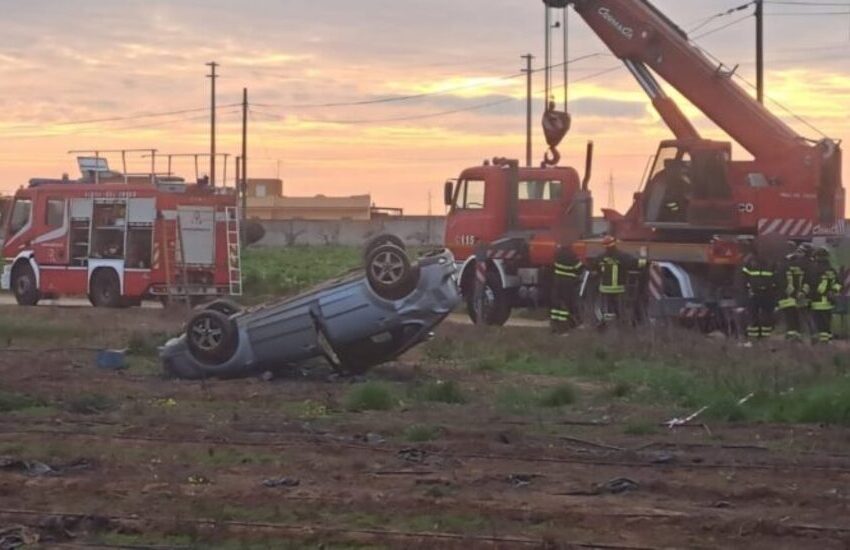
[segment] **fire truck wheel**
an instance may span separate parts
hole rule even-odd
[[[389,245],[393,245],[403,250],[407,250],[404,243],[398,236],[387,233],[382,233],[368,240],[364,248],[363,258],[367,261],[372,252],[378,247],[389,244]]]
[[[92,278],[89,297],[92,305],[96,307],[115,308],[123,307],[124,303],[121,295],[120,282],[118,276],[114,270],[110,269],[102,269],[95,272]]]
[[[29,263],[21,263],[13,268],[11,284],[17,303],[24,306],[36,306],[40,298],[40,295],[36,281],[35,274]]]
[[[406,296],[415,289],[418,282],[417,269],[413,267],[404,250],[392,244],[385,244],[372,249],[366,261],[366,274],[370,287],[381,297],[388,300],[397,300]]]
[[[511,316],[511,302],[509,292],[503,288],[500,276],[496,272],[490,271],[486,275],[486,284],[480,296],[476,294],[474,284],[464,291],[468,314],[473,323],[478,322],[479,309],[483,316],[482,323],[489,326],[504,326]]]
[[[231,358],[236,348],[237,338],[237,333],[235,325],[228,317],[219,311],[211,310],[205,310],[193,316],[188,323],[186,334],[187,342],[190,351],[195,358],[203,362],[215,365],[223,363]]]

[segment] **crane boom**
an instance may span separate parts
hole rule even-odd
[[[610,212],[609,221],[620,238],[704,242],[717,234],[762,235],[776,233],[797,238],[844,234],[845,195],[841,179],[842,152],[838,142],[825,138],[816,143],[806,139],[761,104],[733,79],[735,71],[713,60],[692,42],[685,32],[647,0],[542,0],[548,7],[566,9],[570,5],[637,80],[676,139],[662,142],[642,192],[636,194],[632,208],[623,216]],[[703,139],[690,121],[656,80],[656,76],[668,83],[754,157],[750,160],[732,160],[731,144]]]
[[[689,40],[685,33],[647,0],[570,0],[576,11],[613,53],[623,61],[650,97],[663,119],[680,140],[688,136],[690,123],[664,94],[652,75],[653,71],[677,90],[752,155],[758,158],[780,158],[805,140],[791,128],[757,101],[731,78],[734,71],[714,62]]]

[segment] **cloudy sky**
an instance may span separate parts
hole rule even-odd
[[[524,156],[525,79],[517,77],[525,51],[542,56],[543,7],[539,0],[78,0],[0,0],[0,190],[12,191],[29,178],[76,171],[70,149],[153,147],[175,153],[207,151],[209,86],[204,63],[214,60],[221,64],[219,85],[220,151],[238,153],[240,116],[235,106],[245,86],[251,95],[250,139],[251,177],[283,177],[287,195],[371,193],[378,205],[403,207],[410,213],[426,213],[431,191],[434,212],[441,212],[441,183],[488,156]],[[607,204],[606,180],[614,174],[617,207],[625,208],[658,141],[670,136],[631,77],[573,13],[570,23],[572,66],[571,109],[575,123],[564,147],[565,163],[580,166],[585,140],[593,138],[597,145],[597,203]],[[768,95],[832,138],[850,138],[850,0],[802,0],[810,6],[767,0]],[[710,18],[746,0],[655,0],[657,6],[697,38],[698,43],[754,81],[753,20],[750,9],[726,16]],[[723,137],[698,112],[684,106],[708,137]],[[814,130],[774,107],[805,137],[820,137]],[[538,108],[542,101],[542,76],[535,82]],[[195,168],[187,162],[176,169],[191,177]],[[536,158],[542,155],[542,137],[537,134]],[[367,104],[321,107],[317,105],[358,102]],[[425,97],[367,103],[419,94]],[[137,116],[178,111],[170,116]]]

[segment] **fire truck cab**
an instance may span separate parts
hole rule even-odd
[[[498,158],[479,166],[464,170],[458,179],[446,183],[444,200],[450,211],[447,217],[445,244],[454,254],[458,264],[460,286],[471,318],[477,319],[474,295],[476,267],[481,259],[486,265],[484,297],[487,301],[484,323],[498,325],[506,323],[513,308],[544,305],[549,301],[552,268],[557,248],[587,235],[591,232],[592,197],[588,188],[592,161],[592,147],[588,147],[585,178],[581,180],[575,169],[567,167],[532,168],[519,166],[517,161]]]
[[[234,189],[210,187],[203,179],[194,184],[170,175],[129,175],[111,171],[105,158],[82,157],[78,159],[82,175],[81,179],[35,179],[16,193],[4,224],[6,239],[2,249],[6,262],[0,283],[4,290],[12,290],[20,305],[35,305],[43,298],[53,298],[63,295],[87,295],[94,306],[105,307],[137,305],[145,298],[220,296],[241,293],[238,198]]]

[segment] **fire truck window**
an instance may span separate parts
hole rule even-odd
[[[53,228],[60,227],[64,224],[65,210],[65,200],[61,199],[48,199],[46,205],[46,226]]]
[[[458,195],[458,203],[457,207],[461,209],[475,210],[484,208],[485,192],[485,182],[482,180],[464,180],[461,184],[460,192]]]
[[[563,195],[563,182],[559,181],[520,181],[518,188],[518,197],[520,201],[534,200],[557,201],[561,199]]]
[[[127,242],[127,250],[126,267],[136,269],[151,269],[152,243],[152,230],[149,228],[131,228],[128,233]]]
[[[29,222],[32,208],[32,202],[28,199],[19,199],[15,201],[10,221],[9,230],[9,236],[13,236],[25,227],[28,222]]]
[[[121,203],[94,204],[93,216],[94,228],[92,232],[91,258],[114,259],[120,259],[124,257],[124,242],[126,226],[126,203]]]

